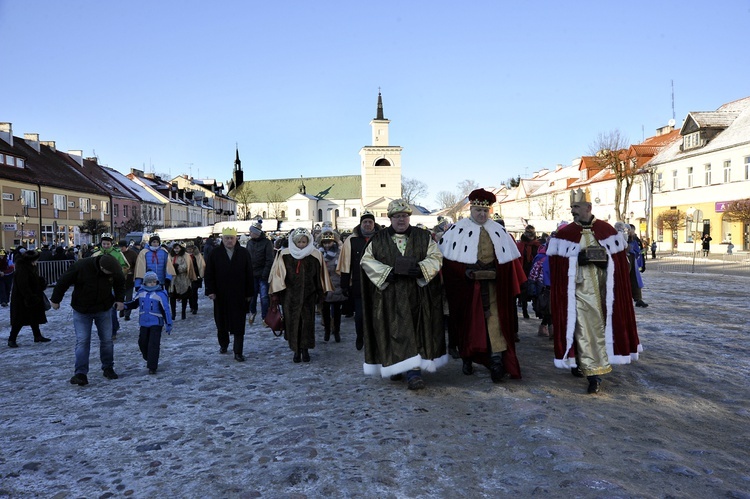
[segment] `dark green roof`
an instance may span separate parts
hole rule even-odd
[[[361,175],[351,175],[347,176],[340,176],[282,179],[244,181],[241,188],[249,188],[253,191],[254,197],[259,203],[271,199],[281,201],[301,192],[300,188],[304,183],[306,195],[327,199],[361,199]],[[234,191],[229,195],[234,197]]]

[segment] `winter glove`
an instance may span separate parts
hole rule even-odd
[[[391,283],[395,282],[397,280],[397,276],[393,270],[391,270],[391,271],[387,277],[386,280],[386,282]]]
[[[166,329],[167,334],[170,335],[172,331],[172,326],[167,326]]]
[[[414,278],[423,278],[424,276],[422,272],[421,267],[418,265],[413,266],[415,267],[410,267],[408,271],[407,276]]]

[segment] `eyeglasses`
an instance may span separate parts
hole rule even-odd
[[[410,215],[405,213],[401,213],[399,214],[395,214],[390,218],[397,219],[405,219],[410,217]]]

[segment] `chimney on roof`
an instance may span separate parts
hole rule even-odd
[[[94,156],[95,157],[90,157],[84,158],[88,161],[92,162],[98,166],[98,157]]]
[[[31,147],[39,153],[40,152],[39,133],[24,133],[24,141]]]
[[[133,168],[131,168],[131,174],[138,177],[143,177],[144,175],[144,171],[139,169]]]
[[[13,145],[13,140],[12,123],[8,122],[0,122],[0,138],[6,142],[12,147]]]
[[[81,150],[69,150],[67,153],[70,158],[72,159],[82,167],[83,165],[83,151]]]
[[[656,129],[656,137],[660,136],[665,135],[669,133],[674,130],[675,123],[674,120],[670,120],[669,124]]]
[[[49,147],[54,152],[56,152],[56,145],[55,141],[41,141],[40,144]]]

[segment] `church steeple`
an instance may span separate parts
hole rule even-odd
[[[382,99],[381,93],[379,88],[378,98],[376,120],[385,120],[384,115]]]
[[[234,163],[233,182],[235,189],[240,187],[244,181],[244,174],[241,167],[241,161],[239,156],[238,145],[236,145],[236,158]]]

